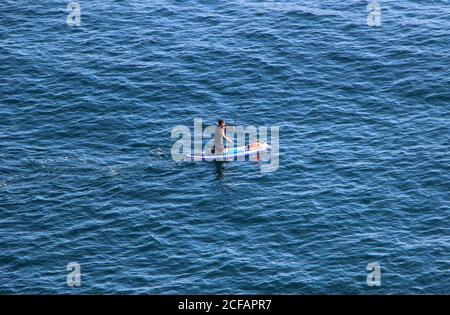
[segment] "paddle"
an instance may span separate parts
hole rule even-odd
[[[237,127],[236,122],[237,124],[237,113],[238,113],[240,109],[242,104],[240,104],[237,111],[235,112],[234,119],[234,123],[233,125],[229,125],[232,126]]]

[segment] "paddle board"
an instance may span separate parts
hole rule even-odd
[[[210,161],[217,160],[221,161],[226,160],[233,160],[238,157],[243,156],[251,156],[260,152],[266,150],[271,147],[267,143],[261,142],[255,142],[251,144],[246,146],[231,148],[225,148],[223,155],[206,154],[204,151],[201,155],[196,154],[186,155],[187,158],[193,161]]]

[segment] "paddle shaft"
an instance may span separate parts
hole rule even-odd
[[[237,125],[236,126],[237,118],[237,114],[239,111],[241,107],[241,105],[239,105],[237,112],[235,114],[234,118],[234,122],[233,126],[236,127]]]

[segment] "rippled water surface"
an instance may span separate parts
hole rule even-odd
[[[67,26],[67,1],[1,1],[0,8],[0,293],[39,294],[57,293],[160,294],[236,293],[263,294],[413,294],[450,293],[450,158],[449,153],[450,119],[450,7],[448,1],[381,1],[381,27],[367,26],[367,1],[193,1],[134,0],[126,1],[81,1],[81,27]],[[279,168],[274,172],[262,173],[258,162],[201,163],[176,162],[171,159],[171,130],[179,124],[193,128],[195,118],[202,118],[206,127],[222,117],[232,121],[236,112],[241,125],[280,126]],[[374,261],[381,265],[381,287],[367,286],[367,264]],[[81,264],[81,287],[67,287],[68,262]]]

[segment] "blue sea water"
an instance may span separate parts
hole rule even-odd
[[[68,27],[66,1],[34,1],[2,0],[0,4],[0,294],[438,294],[450,294],[450,69],[450,6],[448,1],[374,1],[381,5],[381,27],[367,26],[367,1],[272,1],[238,0],[214,1],[186,0],[81,1],[81,26]],[[239,125],[280,126],[279,169],[263,174],[257,162],[175,162],[171,156],[171,130],[179,124],[193,128],[194,118],[202,118],[205,126],[214,124],[219,117],[232,121],[237,111]],[[74,261],[81,265],[81,287],[68,287],[66,265]],[[366,266],[373,261],[381,265],[381,286],[368,286]]]

